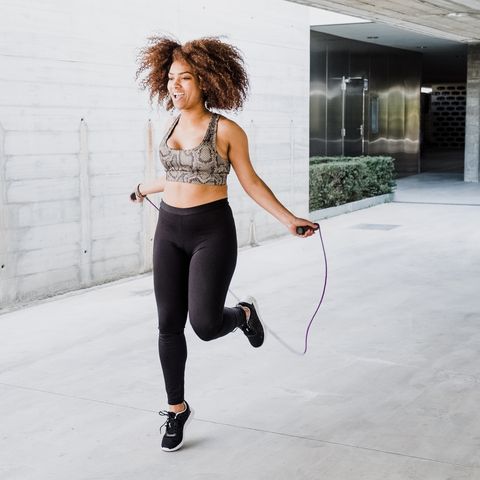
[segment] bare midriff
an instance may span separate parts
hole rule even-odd
[[[180,208],[187,208],[211,202],[225,198],[228,196],[227,189],[227,185],[205,185],[177,182],[173,182],[167,181],[164,188],[163,195],[164,202],[172,206]]]

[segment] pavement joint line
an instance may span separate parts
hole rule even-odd
[[[194,418],[193,420],[235,428],[249,430],[281,436],[311,441],[319,443],[325,443],[331,445],[344,447],[380,453],[413,459],[445,465],[466,468],[476,470],[480,468],[480,466],[455,463],[431,458],[418,456],[397,452],[350,444],[326,440],[317,438],[274,431],[255,428],[213,421],[214,420],[206,420],[198,418]]]
[[[218,425],[233,428],[264,433],[285,437],[304,440],[331,445],[344,447],[402,457],[445,465],[476,470],[480,468],[478,465],[469,465],[451,462],[425,457],[411,455],[403,453],[344,443],[331,441],[317,438],[263,429],[226,423],[195,417],[193,421]],[[61,393],[47,390],[0,382],[0,385],[3,386],[49,394],[73,399],[85,401],[144,412],[158,413],[154,410],[126,405],[100,400]]]
[[[435,202],[410,201],[407,201],[395,200],[390,203],[410,204],[431,205],[453,206],[465,206],[476,207],[480,207],[480,204],[460,203]]]
[[[79,400],[92,402],[106,405],[135,410],[147,412],[154,412],[153,410],[136,407],[100,400],[84,397],[56,392],[37,388],[20,385],[5,383],[0,381],[0,386],[4,386],[14,388],[26,390],[33,391],[40,393],[46,393],[52,395]]]

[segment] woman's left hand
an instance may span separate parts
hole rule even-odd
[[[312,222],[306,219],[302,218],[295,217],[292,221],[287,227],[292,234],[299,237],[306,238],[312,236],[319,227],[318,224]],[[299,227],[308,227],[304,234],[298,234],[296,230],[298,226]]]

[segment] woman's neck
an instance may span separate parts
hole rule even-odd
[[[202,121],[206,117],[210,116],[212,114],[202,105],[192,109],[181,109],[180,114],[182,119],[182,123],[191,124],[196,124]]]

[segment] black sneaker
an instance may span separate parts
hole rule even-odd
[[[186,408],[183,412],[177,413],[166,411],[160,411],[159,414],[168,418],[160,428],[160,434],[162,429],[165,425],[166,429],[161,445],[162,450],[170,452],[175,451],[181,448],[183,444],[183,435],[185,427],[193,419],[193,412],[187,402],[185,401]]]
[[[252,297],[248,297],[246,302],[238,302],[237,306],[241,307],[244,306],[250,308],[250,315],[249,320],[239,327],[244,333],[247,337],[251,345],[256,348],[260,347],[264,342],[265,335],[265,331],[261,320],[259,316],[259,312],[258,307],[256,300]]]

